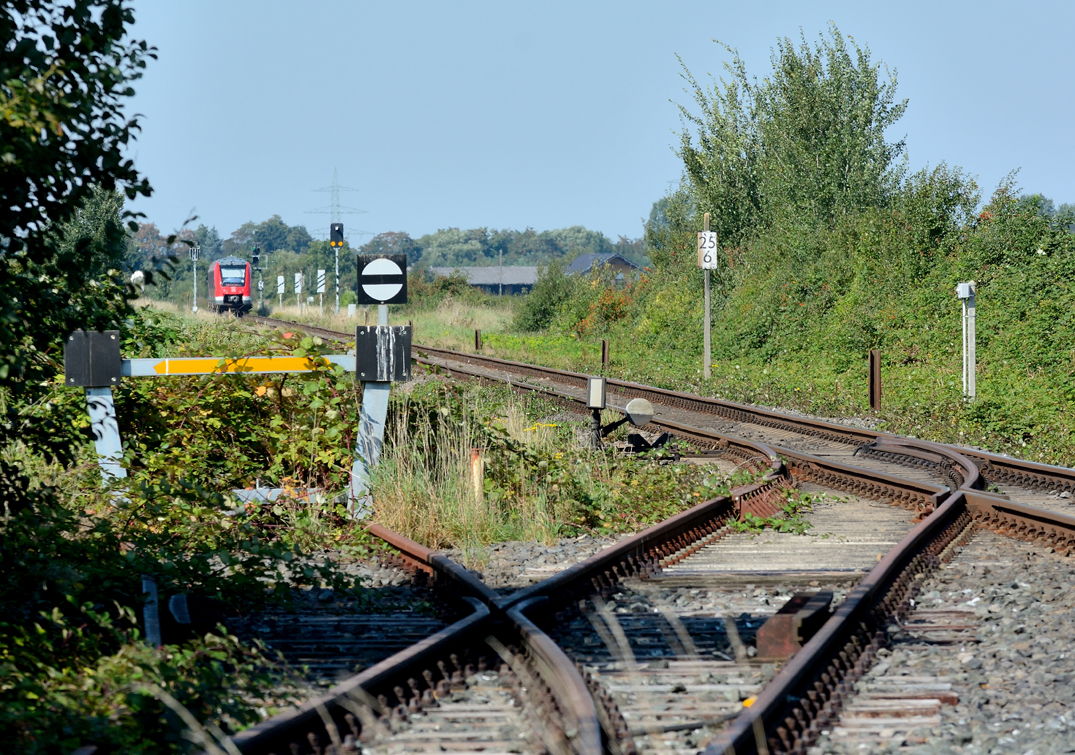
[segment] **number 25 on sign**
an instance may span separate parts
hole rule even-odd
[[[697,232],[698,266],[702,269],[708,270],[717,269],[717,236],[716,232],[707,231]]]

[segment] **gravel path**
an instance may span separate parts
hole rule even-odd
[[[979,532],[953,561],[944,566],[922,585],[916,608],[903,627],[890,627],[892,646],[880,652],[880,660],[856,686],[856,694],[836,725],[810,753],[908,752],[918,755],[1009,753],[1016,755],[1044,755],[1075,752],[1075,562],[1039,547],[986,532]]]

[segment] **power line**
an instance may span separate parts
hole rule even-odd
[[[330,193],[330,205],[305,212],[309,214],[330,214],[330,223],[341,223],[343,214],[367,214],[366,210],[340,205],[340,193],[344,191],[357,192],[361,190],[339,185],[338,170],[334,169],[332,185],[313,190],[315,192],[322,193],[326,192]]]

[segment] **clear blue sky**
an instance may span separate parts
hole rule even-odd
[[[176,230],[191,209],[225,238],[242,223],[279,214],[288,224],[305,224],[315,236],[326,236],[329,216],[304,213],[329,204],[329,195],[312,192],[331,183],[334,168],[342,184],[362,190],[342,195],[342,203],[368,212],[343,218],[349,231],[407,231],[416,237],[445,227],[556,228],[580,224],[615,237],[638,237],[651,206],[681,174],[674,151],[680,125],[675,102],[688,103],[676,54],[698,78],[719,73],[728,56],[712,39],[737,47],[751,74],[768,75],[770,49],[780,36],[816,38],[831,21],[898,73],[898,92],[910,105],[892,137],[906,137],[912,169],[947,161],[977,176],[987,196],[1010,170],[1020,168],[1019,186],[1063,202],[1075,202],[1072,75],[1075,2],[942,2],[614,2],[150,2],[140,0],[133,34],[160,48],[127,111],[143,114],[143,133],[130,153],[156,189],[153,197],[135,205],[163,230]]]

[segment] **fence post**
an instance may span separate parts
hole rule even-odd
[[[603,368],[607,368],[610,362],[609,345],[609,341],[606,339],[602,339],[601,344],[601,363]]]
[[[482,337],[480,329],[475,329],[474,344],[475,351],[480,353],[482,349]]]
[[[869,404],[871,410],[880,412],[882,391],[880,361],[880,351],[875,349],[869,351],[869,367],[868,382]]]

